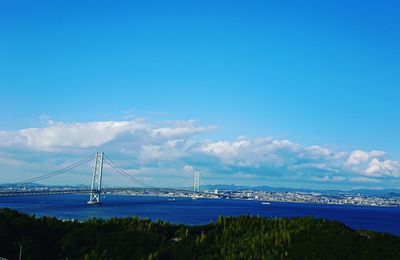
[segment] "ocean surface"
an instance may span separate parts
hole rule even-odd
[[[0,208],[9,208],[38,216],[52,216],[62,219],[71,219],[82,220],[95,217],[105,219],[115,217],[137,216],[154,220],[159,219],[165,221],[192,225],[205,224],[216,220],[220,215],[229,216],[234,216],[246,214],[270,217],[285,217],[310,216],[340,221],[354,229],[365,229],[389,233],[400,236],[400,207],[380,207],[337,205],[327,205],[300,203],[270,202],[270,204],[264,204],[260,201],[240,200],[208,199],[174,198],[150,196],[134,196],[108,195],[102,198],[102,205],[87,205],[88,195],[50,195],[43,196],[0,197]]]

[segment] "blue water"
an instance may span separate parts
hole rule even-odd
[[[400,207],[375,207],[340,205],[328,205],[295,203],[273,202],[266,206],[259,201],[238,200],[206,199],[193,200],[189,198],[178,198],[174,200],[164,197],[142,196],[131,196],[109,195],[102,199],[102,205],[86,205],[88,196],[82,195],[58,195],[55,196],[0,197],[0,208],[8,207],[23,212],[40,216],[52,216],[63,219],[86,219],[94,217],[105,218],[118,217],[137,216],[154,220],[160,219],[164,221],[194,225],[205,224],[217,219],[219,215],[234,216],[245,214],[273,217],[283,217],[310,216],[340,221],[355,229],[365,229],[391,233],[400,236]]]

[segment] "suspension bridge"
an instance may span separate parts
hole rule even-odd
[[[96,152],[94,159],[92,178],[90,188],[79,188],[63,187],[59,188],[49,187],[45,187],[38,189],[30,189],[24,188],[24,185],[41,181],[69,172],[93,160],[93,156],[89,156],[77,162],[52,172],[16,183],[14,184],[15,188],[8,190],[0,190],[0,197],[9,196],[49,195],[76,194],[88,194],[90,199],[86,202],[90,205],[99,204],[100,202],[102,193],[109,193],[125,191],[136,191],[139,189],[143,192],[161,191],[170,192],[182,192],[191,195],[195,198],[201,195],[214,195],[218,196],[218,194],[203,192],[200,191],[200,176],[199,172],[194,172],[194,179],[193,190],[185,189],[163,188],[151,186],[134,177],[103,153]],[[103,188],[103,168],[104,164],[108,165],[112,170],[126,178],[133,183],[142,186],[139,188],[135,187],[129,188]]]

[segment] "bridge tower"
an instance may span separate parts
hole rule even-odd
[[[91,204],[98,204],[100,203],[101,185],[102,181],[103,161],[104,155],[103,151],[102,153],[97,152],[95,156],[95,160],[94,164],[92,182],[91,187],[91,191],[89,201],[86,203]]]
[[[195,192],[199,192],[200,190],[200,172],[196,171],[194,174],[194,182],[193,191]]]

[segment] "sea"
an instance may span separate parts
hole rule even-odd
[[[354,229],[363,229],[389,233],[400,237],[400,207],[385,207],[317,204],[280,202],[266,202],[251,200],[205,199],[180,198],[148,196],[106,195],[101,198],[102,203],[97,205],[89,205],[85,202],[89,199],[87,195],[49,195],[41,196],[0,197],[0,208],[9,208],[37,216],[51,216],[67,220],[83,220],[91,218],[99,218],[108,219],[114,217],[127,217],[136,216],[153,220],[160,220],[172,223],[194,225],[206,224],[216,220],[220,215],[225,216],[254,215],[269,217],[294,217],[309,216],[339,221]]]

